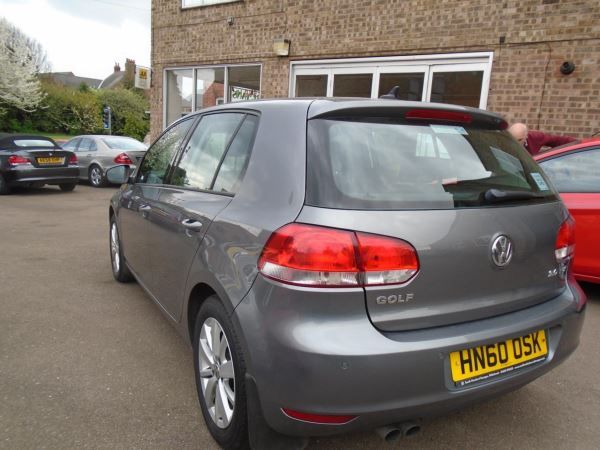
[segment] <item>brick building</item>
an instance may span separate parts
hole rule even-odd
[[[152,0],[152,50],[153,84],[151,96],[153,136],[181,115],[209,105],[257,97],[332,96],[376,97],[398,84],[402,98],[471,105],[502,113],[509,121],[525,121],[531,128],[586,137],[600,130],[600,0],[206,0]],[[574,72],[563,74],[560,68],[567,62],[574,64]]]

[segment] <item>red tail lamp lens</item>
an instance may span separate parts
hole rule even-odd
[[[321,424],[335,424],[339,425],[348,423],[357,417],[352,415],[323,415],[296,411],[282,407],[282,411],[289,417],[294,419],[312,423]]]
[[[572,256],[575,250],[575,222],[570,215],[562,224],[559,230],[556,241],[555,248],[555,253],[556,259],[560,262]]]
[[[117,164],[125,164],[130,165],[128,164],[133,164],[133,162],[130,158],[126,153],[121,153],[114,158],[114,162]]]
[[[74,154],[70,156],[68,163],[68,165],[78,165],[78,159],[76,155]]]
[[[286,283],[304,286],[331,287],[343,287],[405,283],[418,271],[418,261],[416,250],[405,241],[387,237],[311,225],[293,223],[286,225],[273,233],[267,242],[257,265],[263,275]]]
[[[405,119],[420,120],[429,120],[453,122],[463,123],[468,124],[472,122],[472,117],[470,114],[461,112],[431,109],[414,109],[409,111],[405,115]]]
[[[26,158],[19,155],[12,155],[8,157],[8,162],[9,164],[14,166],[21,165],[31,164],[30,158]]]

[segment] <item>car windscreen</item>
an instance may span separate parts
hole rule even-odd
[[[307,183],[306,205],[343,209],[447,209],[556,201],[556,193],[548,180],[528,153],[505,131],[453,125],[405,123],[392,118],[364,118],[360,120],[351,119],[313,119],[308,122]]]
[[[130,150],[143,151],[147,149],[146,145],[136,140],[131,138],[121,137],[103,137],[102,140],[109,148],[113,149],[126,150]]]

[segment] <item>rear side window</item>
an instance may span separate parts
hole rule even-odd
[[[556,196],[547,180],[531,157],[504,131],[449,125],[423,124],[407,124],[396,120],[376,119],[356,120],[315,119],[308,122],[307,205],[346,209],[447,209],[513,203],[554,201]],[[498,200],[504,193],[509,195]]]
[[[600,192],[600,148],[591,149],[591,150],[576,152],[541,162],[540,165],[545,171],[552,181],[559,192],[571,193],[596,193]]]

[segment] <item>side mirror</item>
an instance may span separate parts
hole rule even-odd
[[[123,184],[129,182],[131,174],[131,168],[127,165],[121,165],[110,168],[106,172],[106,177],[109,183],[116,184]]]

